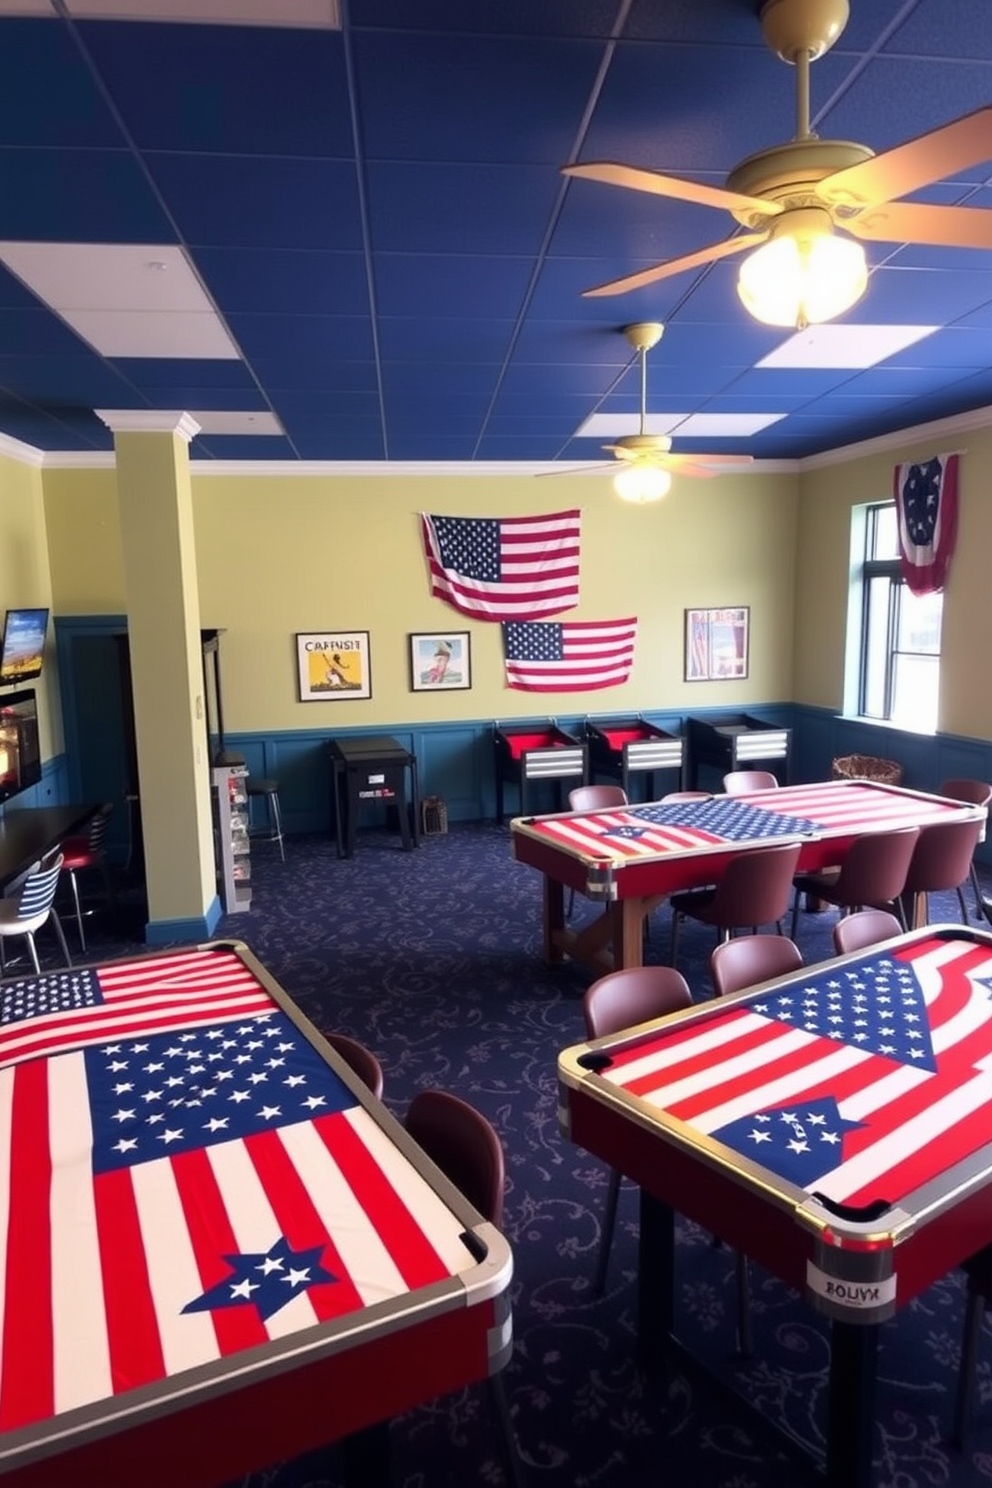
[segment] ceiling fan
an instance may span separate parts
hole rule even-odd
[[[659,499],[670,489],[673,474],[696,476],[711,476],[718,473],[714,467],[724,465],[742,466],[751,463],[751,456],[721,455],[697,455],[671,452],[672,437],[646,432],[647,354],[661,339],[664,327],[658,322],[640,322],[623,327],[623,334],[638,355],[640,364],[640,390],[639,433],[619,436],[613,442],[602,447],[622,463],[613,480],[614,490],[623,499],[640,504]]]
[[[809,64],[836,43],[849,17],[848,0],[766,0],[759,12],[763,35],[773,52],[796,67],[797,127],[793,141],[750,155],[732,170],[723,188],[617,163],[601,162],[564,166],[563,174],[726,209],[748,231],[583,292],[588,296],[618,295],[752,248],[758,249],[742,266],[738,291],[751,314],[772,324],[803,326],[842,313],[861,296],[868,281],[863,249],[847,235],[871,241],[992,249],[992,210],[898,201],[901,197],[992,157],[992,107],[985,107],[876,156],[866,145],[818,138],[809,129]],[[803,269],[812,282],[805,291],[783,296],[784,280],[790,269]]]

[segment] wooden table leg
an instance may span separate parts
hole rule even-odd
[[[550,964],[557,964],[563,961],[564,955],[561,945],[561,934],[565,927],[564,896],[564,886],[559,882],[545,874],[543,889],[543,952],[545,960]]]

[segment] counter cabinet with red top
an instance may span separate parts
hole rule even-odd
[[[563,791],[585,784],[588,779],[588,755],[586,743],[558,727],[552,719],[545,722],[504,725],[495,724],[493,732],[496,812],[496,820],[501,824],[504,819],[504,787],[509,782],[519,790],[520,812],[525,814],[533,784],[550,781],[556,786],[559,808],[563,805]]]
[[[780,785],[788,784],[792,738],[792,730],[743,712],[701,717],[689,716],[685,722],[690,760],[689,765],[692,789],[699,788],[701,779],[700,766],[706,766],[720,775],[743,769],[767,769],[776,775]]]
[[[620,784],[630,799],[634,799],[636,783],[640,785],[639,793],[642,799],[653,800],[665,792],[665,776],[669,777],[667,790],[680,790],[684,784],[685,740],[639,718],[586,719],[585,732],[589,754],[590,779],[594,782],[597,775],[604,775]]]

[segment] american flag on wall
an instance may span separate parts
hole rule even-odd
[[[458,1237],[460,1225],[233,952],[196,952],[47,975],[0,989],[0,1191],[6,1256],[0,1279],[0,1430],[7,1431],[93,1403],[448,1278],[474,1264]]]
[[[925,595],[943,590],[956,539],[958,503],[958,454],[936,456],[926,462],[897,465],[894,477],[895,498],[899,522],[899,537],[903,577],[911,592],[917,595]]]
[[[510,687],[534,691],[590,690],[618,685],[627,680],[633,663],[637,626],[635,617],[612,621],[503,623],[503,635],[506,678]]]
[[[804,978],[710,1019],[624,1050],[603,1077],[801,1187],[841,1203],[859,1205],[879,1200],[896,1201],[988,1142],[992,1108],[992,953],[971,940],[927,938],[895,954],[870,953],[846,966],[812,967]]]
[[[423,538],[433,597],[441,598],[463,614],[490,621],[537,619],[573,608],[579,599],[580,512],[576,510],[523,518],[459,518],[421,513]]]

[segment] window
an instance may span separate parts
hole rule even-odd
[[[915,596],[903,581],[898,540],[898,520],[894,501],[865,508],[863,564],[861,570],[861,635],[858,708],[859,716],[886,721],[906,729],[923,732],[937,730],[942,601],[943,593]]]

